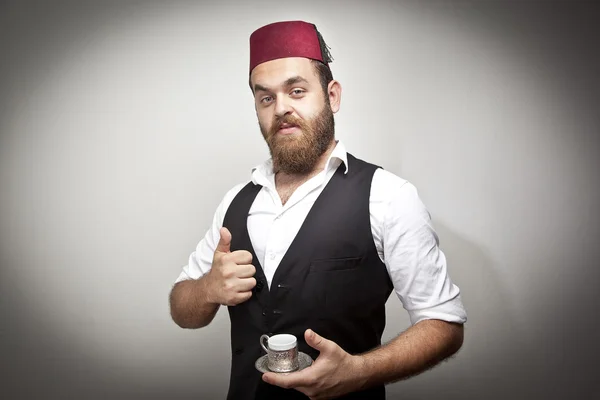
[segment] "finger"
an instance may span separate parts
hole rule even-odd
[[[331,340],[326,339],[319,335],[315,332],[308,328],[305,332],[305,339],[307,344],[313,348],[321,352],[321,353],[326,352],[330,352],[334,350],[339,346]]]
[[[228,259],[239,265],[244,264],[251,264],[253,259],[252,255],[249,251],[243,250],[237,250],[232,252],[228,255]]]
[[[220,230],[220,238],[215,251],[226,253],[230,252],[230,247],[232,236],[228,229],[226,227],[222,227]]]
[[[237,293],[235,300],[236,298],[235,304],[239,304],[244,302],[248,300],[252,297],[252,292],[250,291],[246,291],[248,292]]]
[[[236,268],[236,276],[239,278],[250,278],[255,276],[256,272],[256,268],[251,264],[248,264],[244,265],[238,265]]]
[[[297,388],[303,386],[309,386],[312,382],[311,371],[310,373],[311,367],[309,367],[298,372],[294,372],[287,374],[278,374],[270,372],[264,373],[262,377],[263,381],[272,385],[275,385],[286,389],[291,388]]]
[[[238,284],[237,287],[239,292],[250,292],[256,285],[256,279],[252,277],[249,277],[251,278],[240,279]]]

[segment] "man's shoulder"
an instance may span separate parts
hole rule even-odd
[[[239,192],[247,186],[253,186],[254,184],[252,180],[247,180],[236,184],[228,190],[227,195],[235,197]]]
[[[242,182],[235,185],[225,192],[224,196],[223,196],[220,204],[219,205],[219,211],[224,215],[235,198],[247,185],[253,183],[249,179],[248,181]]]
[[[408,180],[390,171],[382,168],[378,168],[375,172],[373,179],[379,181],[383,185],[399,188],[405,185],[410,183]]]
[[[389,201],[394,198],[414,197],[418,195],[418,191],[415,185],[407,179],[396,173],[379,166],[374,172],[371,185],[371,191],[372,199],[376,200]]]
[[[372,162],[358,157],[349,152],[347,154],[349,159],[351,158],[355,159],[352,161],[359,163],[369,165],[376,167],[373,178],[373,182],[379,183],[383,185],[389,185],[393,187],[400,187],[408,183],[408,180],[388,170],[383,166],[375,162]]]

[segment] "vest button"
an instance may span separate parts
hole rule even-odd
[[[267,313],[266,309],[263,309],[262,311],[262,315],[265,316],[267,315]]]
[[[258,279],[260,280],[257,280],[256,287],[255,285],[256,292],[261,292],[264,286],[264,283],[262,279]]]

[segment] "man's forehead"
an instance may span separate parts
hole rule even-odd
[[[317,79],[312,63],[309,59],[300,57],[292,57],[288,58],[283,58],[265,62],[255,67],[251,75],[251,80],[253,84],[260,84],[264,86],[277,86],[283,84],[291,78],[300,77],[310,82]]]

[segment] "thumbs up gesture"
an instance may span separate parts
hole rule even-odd
[[[253,295],[251,291],[257,283],[254,277],[256,270],[252,263],[252,257],[251,253],[245,250],[230,251],[230,247],[232,236],[228,229],[224,227],[220,231],[220,239],[215,250],[211,269],[207,275],[209,281],[207,294],[210,302],[230,306],[234,306],[247,300]]]

